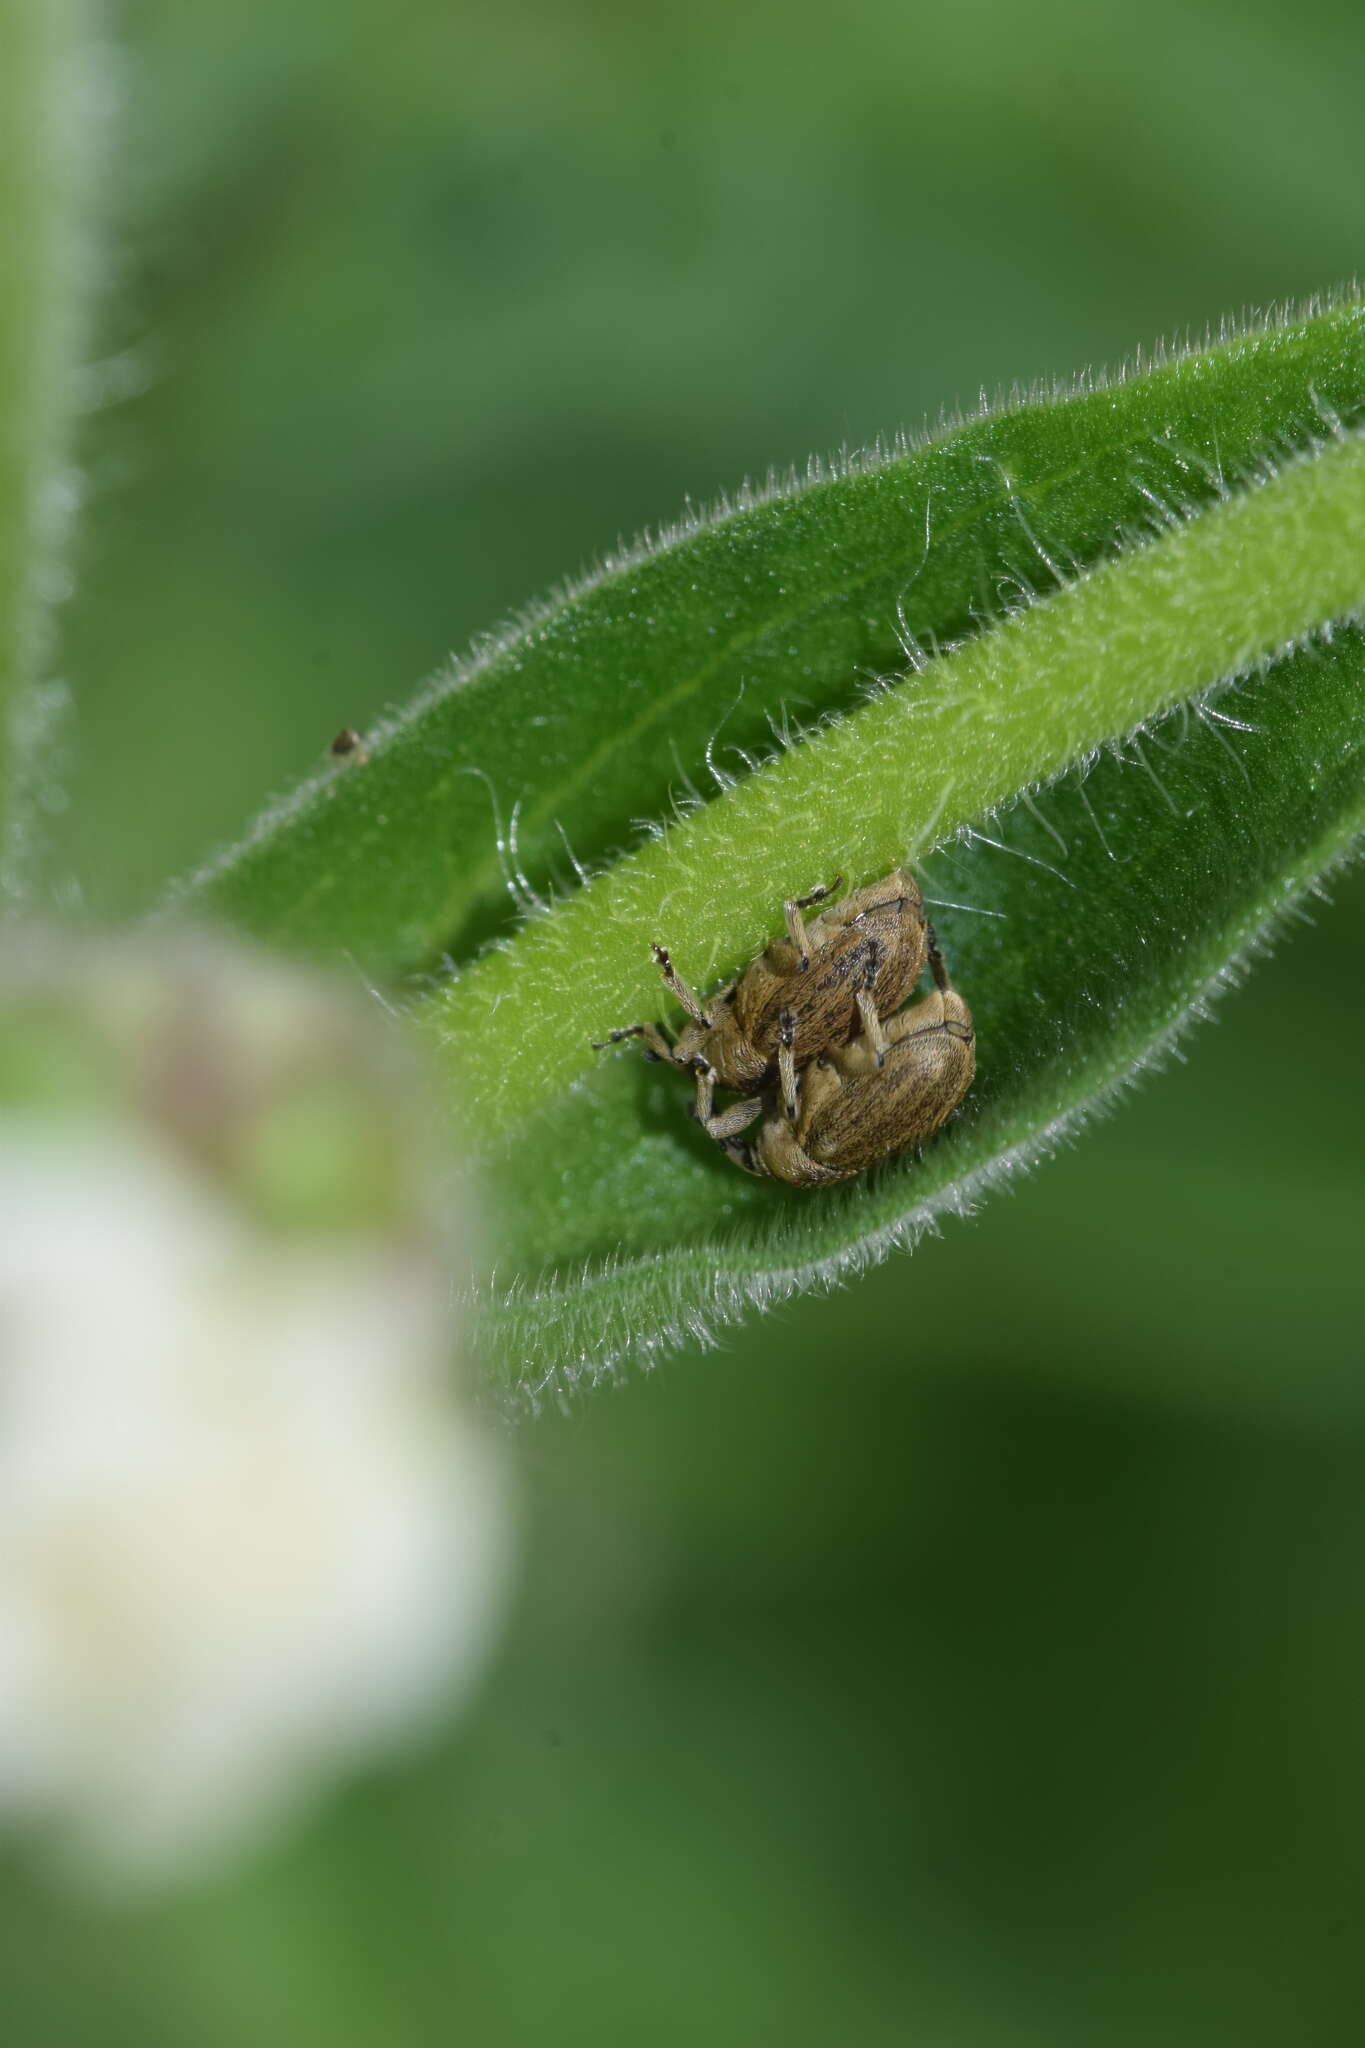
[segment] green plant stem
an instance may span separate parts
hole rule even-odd
[[[16,769],[14,735],[24,697],[39,678],[46,646],[45,591],[59,534],[62,471],[67,459],[78,282],[75,211],[84,138],[79,88],[83,74],[85,13],[83,0],[0,0],[0,804],[8,804]]]

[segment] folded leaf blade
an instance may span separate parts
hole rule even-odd
[[[1020,795],[1063,774],[1098,749],[1365,602],[1365,437],[1350,435],[1290,461],[1277,473],[1089,572],[928,664],[920,675],[804,741],[614,867],[472,966],[424,1007],[443,1044],[458,1100],[476,1108],[465,1135],[472,1146],[510,1127],[591,1064],[590,1043],[615,1026],[664,1007],[647,946],[657,937],[701,980],[742,963],[771,934],[775,906],[837,868],[855,885],[925,851]]]
[[[408,711],[367,737],[367,760],[315,776],[188,885],[188,900],[276,941],[324,952],[342,949],[377,974],[421,969],[446,952],[463,959],[512,918],[516,867],[540,893],[572,875],[567,851],[592,866],[638,836],[637,819],[665,817],[690,788],[713,794],[711,770],[743,772],[743,757],[771,745],[771,726],[849,710],[869,676],[903,667],[902,632],[928,647],[961,639],[1014,602],[1114,553],[1127,533],[1161,523],[1171,507],[1206,507],[1262,464],[1365,417],[1365,309],[1352,297],[1324,311],[1236,334],[1121,382],[991,413],[882,460],[880,456],[701,523],[653,551],[612,560],[568,598],[541,607],[434,683]]]
[[[816,1195],[746,1178],[718,1156],[685,1114],[686,1082],[626,1054],[555,1102],[486,1170],[501,1217],[499,1282],[480,1301],[486,1353],[499,1379],[523,1388],[590,1378],[721,1326],[745,1309],[833,1279],[903,1243],[1049,1149],[1160,1054],[1365,827],[1365,634],[1350,626],[1281,660],[1200,717],[1177,710],[1121,757],[1107,751],[1097,763],[923,864],[928,894],[957,904],[935,910],[958,983],[972,1002],[978,1030],[978,1080],[960,1115],[921,1157],[902,1157],[860,1181]],[[1260,985],[1285,1018],[1286,1058],[1312,1057],[1311,994],[1295,985],[1292,960]]]
[[[188,900],[284,943],[343,952],[377,975],[427,970],[448,954],[459,970],[415,1006],[449,1078],[460,1153],[476,1153],[494,1225],[477,1307],[493,1372],[523,1389],[595,1375],[877,1255],[1028,1161],[1119,1090],[1187,1021],[1365,822],[1365,312],[1358,299],[1235,337],[1116,385],[988,414],[922,445],[735,509],[616,563],[505,634],[367,742],[366,757],[308,785],[188,888]],[[658,937],[702,988],[741,965],[775,930],[780,900],[844,872],[854,884],[909,858],[918,866],[978,1029],[978,1078],[961,1113],[933,1145],[832,1190],[797,1190],[743,1176],[687,1118],[687,1080],[630,1052],[595,1059],[588,1040],[666,1008],[648,950]],[[561,892],[572,855],[601,868],[585,886]]]

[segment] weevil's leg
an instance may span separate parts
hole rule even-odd
[[[864,986],[857,992],[855,999],[861,1023],[861,1034],[872,1048],[879,1069],[883,1066],[889,1041],[875,1004],[874,991],[879,970],[881,949],[875,940],[869,944],[867,962],[864,972]]]
[[[794,1049],[796,1030],[795,1014],[789,1009],[783,1009],[779,1016],[778,1060],[780,1092],[786,1117],[791,1123],[796,1121],[799,1110],[796,1061]]]
[[[715,1068],[699,1058],[694,1063],[696,1078],[696,1099],[693,1111],[696,1120],[708,1128],[714,1112],[714,1091],[718,1076]]]
[[[819,888],[799,899],[789,899],[784,902],[784,917],[791,942],[799,954],[803,972],[809,963],[808,940],[802,912],[825,900],[843,885],[843,874],[837,874],[829,885]]]
[[[748,1098],[717,1114],[714,1109],[714,1092],[718,1077],[716,1069],[699,1058],[694,1064],[696,1069],[696,1100],[691,1113],[713,1139],[722,1144],[749,1126],[761,1112],[763,1100],[759,1097]]]
[[[703,1083],[709,1080],[713,1086],[714,1076],[698,1075],[698,1097],[691,1113],[713,1140],[722,1145],[750,1126],[761,1113],[764,1104],[761,1097],[748,1098],[719,1112],[713,1110],[711,1086],[707,1086],[703,1095]]]
[[[721,1149],[744,1171],[755,1177],[771,1177],[765,1167],[759,1163],[758,1158],[749,1142],[734,1138],[728,1138],[721,1141]]]
[[[766,1170],[758,1164],[752,1146],[740,1136],[763,1111],[762,1098],[753,1098],[733,1105],[718,1115],[702,1115],[697,1107],[691,1112],[722,1151],[747,1173],[766,1178]]]
[[[611,1031],[606,1041],[592,1042],[593,1050],[601,1050],[630,1038],[639,1037],[643,1040],[646,1056],[652,1060],[673,1061],[673,1048],[658,1026],[652,1023],[644,1022]]]
[[[736,1137],[757,1119],[763,1108],[762,1098],[750,1098],[733,1105],[719,1114],[712,1117],[706,1126],[709,1136],[729,1149],[728,1141]]]
[[[816,889],[801,899],[794,899],[794,907],[801,910],[807,909],[825,900],[843,886],[844,878],[843,873],[837,873],[828,885]]]
[[[872,1048],[878,1069],[883,1065],[889,1042],[882,1021],[877,1012],[872,995],[866,990],[860,990],[855,998],[861,1022],[861,1035]]]
[[[936,985],[940,992],[949,992],[952,987],[945,960],[938,943],[936,932],[932,923],[926,923],[926,929],[928,945],[927,960]]]
[[[660,968],[663,980],[670,992],[693,1020],[708,1029],[712,1027],[712,1020],[706,1013],[697,997],[677,973],[666,948],[656,942],[651,949],[654,957]]]

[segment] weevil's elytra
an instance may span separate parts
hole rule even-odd
[[[893,1016],[885,1025],[881,1059],[865,1036],[822,1057],[801,1075],[798,1114],[791,1120],[781,1104],[768,1105],[751,1151],[755,1170],[800,1187],[841,1181],[908,1147],[921,1144],[941,1128],[964,1097],[975,1072],[974,1033],[970,1011],[960,995],[952,990],[937,991]]]
[[[843,878],[784,905],[785,930],[730,983],[703,1003],[678,973],[666,948],[656,943],[653,950],[665,984],[690,1019],[673,1043],[652,1023],[637,1024],[612,1032],[605,1044],[639,1036],[648,1054],[699,1074],[710,1071],[713,1086],[746,1091],[766,1083],[779,1068],[785,1078],[822,1050],[848,1042],[860,1026],[860,997],[868,993],[881,1015],[895,1010],[918,981],[927,959],[928,933],[921,892],[912,877],[897,868],[879,882],[852,893],[807,923],[803,913],[830,897]]]
[[[861,1033],[847,1045],[821,1052],[798,1076],[793,1097],[775,1088],[702,1118],[708,1130],[735,1163],[748,1172],[804,1187],[833,1184],[934,1135],[958,1107],[975,1076],[975,1035],[970,1009],[951,983],[931,929],[928,960],[937,986],[932,994],[884,1020],[866,1002]],[[758,1122],[756,1138],[742,1135]],[[704,1107],[712,1111],[708,1088]]]
[[[784,905],[787,932],[703,1006],[677,974],[663,946],[653,949],[666,982],[691,1019],[674,1044],[652,1023],[611,1033],[611,1042],[639,1035],[648,1055],[696,1072],[696,1117],[722,1150],[743,1170],[806,1188],[838,1182],[935,1134],[960,1104],[975,1074],[975,1040],[971,1012],[951,981],[914,879],[898,870],[805,924],[801,914],[838,885]],[[927,963],[937,984],[932,995],[901,1009]],[[744,1100],[717,1110],[716,1087],[748,1091]]]

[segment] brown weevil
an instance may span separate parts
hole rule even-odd
[[[800,1074],[792,1098],[772,1090],[714,1114],[709,1083],[702,1088],[697,1113],[716,1142],[746,1171],[805,1187],[839,1182],[911,1145],[922,1144],[944,1124],[966,1094],[975,1073],[975,1037],[970,1008],[951,986],[941,954],[931,937],[928,958],[936,983],[935,992],[885,1020],[866,1006],[863,1031],[849,1044],[820,1053]],[[757,1137],[749,1141],[740,1135],[762,1117]]]
[[[833,895],[843,878],[783,905],[786,931],[704,1004],[677,973],[664,946],[652,947],[665,984],[690,1019],[673,1043],[653,1023],[639,1023],[611,1032],[601,1046],[639,1036],[648,1055],[697,1074],[697,1115],[711,1129],[713,1088],[751,1091],[777,1078],[784,1104],[793,1104],[799,1067],[821,1053],[848,1045],[868,1021],[894,1013],[919,980],[928,956],[929,936],[921,891],[912,876],[897,868],[881,880],[851,894],[807,923],[803,913]]]

